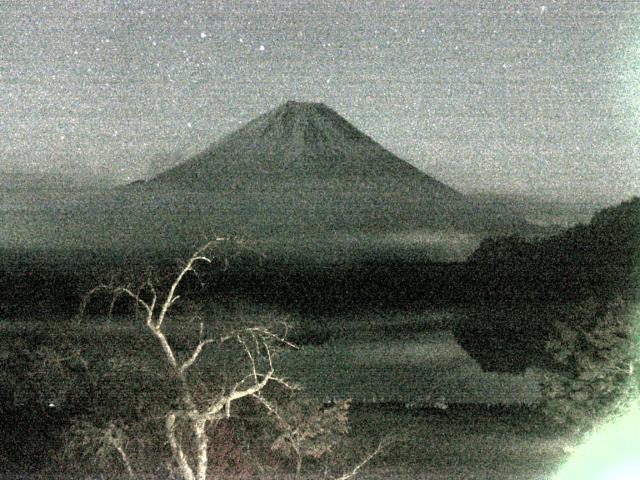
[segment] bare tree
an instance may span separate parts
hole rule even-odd
[[[272,404],[261,395],[255,395],[276,421],[276,427],[280,433],[273,443],[271,448],[289,455],[295,459],[296,467],[296,480],[301,477],[303,461],[305,457],[318,459],[333,451],[340,436],[348,433],[348,412],[350,405],[350,400],[339,401],[334,405],[326,408],[309,399],[304,400],[296,399],[281,408]]]
[[[129,479],[134,480],[136,476],[132,463],[127,452],[127,445],[128,441],[124,427],[121,422],[115,421],[111,421],[102,428],[97,427],[92,423],[84,421],[77,421],[72,427],[71,436],[75,439],[66,446],[67,454],[74,450],[78,450],[81,454],[87,451],[92,452],[94,460],[99,463],[105,465],[110,463],[114,457],[124,465]]]
[[[160,294],[157,286],[148,278],[136,289],[130,285],[99,285],[90,291],[83,302],[83,310],[92,297],[102,291],[107,291],[112,297],[110,310],[120,296],[129,297],[142,311],[144,324],[160,346],[171,376],[177,383],[179,395],[176,407],[164,414],[164,433],[179,474],[184,480],[203,480],[207,479],[209,452],[211,447],[208,431],[211,424],[231,416],[233,405],[243,398],[258,398],[267,385],[275,382],[287,389],[298,388],[276,374],[273,361],[274,352],[281,346],[295,347],[286,338],[286,331],[282,334],[263,326],[247,326],[221,334],[206,336],[204,320],[199,321],[199,340],[186,354],[178,355],[166,332],[170,311],[180,297],[177,292],[186,275],[195,272],[196,265],[200,263],[210,264],[213,258],[208,254],[215,243],[224,239],[217,238],[197,250],[182,267],[164,295]],[[222,387],[214,394],[201,396],[201,389],[196,388],[189,378],[190,370],[201,358],[206,348],[215,346],[219,347],[228,342],[237,342],[245,353],[246,368],[233,383]],[[121,440],[109,444],[117,449],[131,476],[132,468],[123,453]],[[118,439],[111,435],[114,429],[108,429],[109,435],[103,434],[104,439]]]
[[[349,432],[348,421],[348,413],[351,403],[350,399],[340,400],[327,407],[320,405],[311,399],[296,399],[281,407],[272,404],[261,395],[257,394],[258,399],[276,420],[276,424],[280,433],[272,445],[273,450],[282,451],[294,457],[296,465],[295,479],[301,479],[304,458],[320,459],[335,451],[342,436]],[[336,477],[335,480],[347,480],[356,476],[360,471],[367,464],[395,441],[391,436],[384,436],[375,449],[364,456],[354,467]]]
[[[296,348],[287,338],[288,326],[281,323],[281,330],[263,325],[237,325],[212,332],[210,323],[205,323],[203,316],[191,311],[186,317],[197,329],[197,340],[185,347],[170,326],[181,321],[173,309],[180,298],[179,291],[187,275],[196,275],[197,264],[211,264],[214,258],[210,253],[215,244],[226,239],[217,238],[197,250],[181,267],[165,289],[149,274],[141,282],[120,284],[114,282],[100,284],[88,292],[81,306],[81,314],[98,293],[108,293],[110,315],[119,298],[129,298],[142,314],[137,316],[160,348],[160,361],[165,367],[157,381],[174,384],[169,390],[176,398],[167,409],[155,410],[155,419],[162,422],[161,434],[170,453],[171,463],[167,468],[185,480],[205,480],[214,473],[211,459],[224,450],[225,444],[214,444],[219,437],[211,433],[219,421],[230,418],[242,399],[251,400],[257,408],[263,408],[276,423],[271,425],[272,449],[293,455],[296,463],[296,477],[301,476],[303,457],[319,458],[335,449],[337,438],[347,432],[348,401],[339,402],[327,409],[309,399],[303,400],[292,393],[301,388],[276,374],[273,357],[284,348]],[[129,478],[136,478],[135,458],[126,451],[128,445],[145,441],[130,437],[128,428],[121,422],[103,418],[100,426],[80,421],[75,428],[77,447],[89,449],[100,458],[114,458],[125,468]],[[218,364],[220,381],[215,385],[199,376],[205,366],[211,368],[207,354],[219,353],[233,346],[230,372]],[[352,469],[339,477],[343,480],[353,477],[389,443],[384,441]],[[123,360],[112,359],[108,366],[116,374]],[[278,390],[281,400],[285,391],[289,400],[280,403],[271,397]]]

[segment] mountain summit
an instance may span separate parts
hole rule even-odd
[[[147,202],[151,209],[147,219],[137,224],[157,223],[164,236],[175,220],[187,231],[187,225],[197,225],[254,239],[279,238],[294,242],[296,238],[312,239],[343,238],[378,238],[384,243],[390,238],[411,238],[416,231],[420,239],[434,237],[434,232],[451,231],[485,234],[510,232],[524,223],[517,219],[500,217],[479,207],[462,194],[416,168],[387,150],[324,104],[289,101],[251,121],[185,162],[168,170],[145,182],[137,182],[123,189],[137,195],[133,209]],[[452,250],[448,235],[435,235],[444,250]],[[169,219],[161,219],[158,202],[167,210]]]
[[[481,207],[462,194],[429,176],[387,150],[327,106],[319,103],[288,102],[249,122],[200,153],[146,181],[139,181],[114,189],[85,195],[51,215],[30,224],[39,225],[35,235],[16,234],[15,238],[29,238],[33,245],[56,242],[56,248],[86,250],[97,249],[118,252],[191,252],[194,239],[213,236],[234,236],[258,242],[265,255],[290,261],[295,257],[304,262],[351,262],[360,255],[378,258],[383,254],[427,257],[431,260],[459,260],[470,254],[483,237],[493,234],[521,232],[524,222],[512,216],[500,215]],[[27,232],[30,225],[18,223],[17,232]]]
[[[240,183],[254,183],[292,181],[340,180],[358,183],[374,180],[397,181],[417,180],[431,184],[433,188],[454,192],[388,151],[352,125],[335,111],[321,103],[313,103],[289,101],[275,109],[258,117],[185,163],[158,175],[152,182],[167,183],[201,189],[215,189]]]

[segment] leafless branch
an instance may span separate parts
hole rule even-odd
[[[237,340],[243,347],[250,361],[251,366],[254,380],[256,383],[258,380],[258,376],[256,368],[256,365],[254,357],[251,352],[246,343],[240,335],[237,335]],[[258,347],[257,340],[254,336],[254,340],[256,343],[256,352]]]
[[[126,445],[123,444],[123,440],[121,432],[119,432],[115,425],[112,422],[104,432],[105,440],[110,443],[113,448],[117,451],[127,471],[128,476],[130,480],[134,480],[136,477],[128,455],[126,452]]]
[[[157,300],[157,293],[154,285],[152,281],[148,278],[145,283],[145,284],[153,296],[151,298],[150,309],[155,312],[155,308]]]
[[[170,287],[165,300],[162,305],[160,312],[155,323],[156,327],[160,328],[169,309],[177,299],[175,293],[177,288],[181,283],[184,277],[188,272],[193,271],[194,265],[199,262],[211,263],[212,259],[203,254],[216,242],[215,240],[207,243],[193,254],[187,262],[185,266],[181,269],[174,281]]]
[[[142,299],[139,294],[134,293],[129,287],[118,287],[113,290],[113,296],[117,295],[126,294],[131,298],[147,312],[147,319],[149,320],[153,315],[153,311],[150,304],[149,304]]]
[[[92,296],[103,290],[112,295],[109,311],[112,312],[119,297],[126,296],[133,300],[140,310],[146,312],[145,324],[158,341],[170,366],[171,373],[178,382],[179,393],[177,400],[180,405],[179,410],[168,411],[165,417],[165,434],[180,476],[186,480],[203,480],[207,477],[208,447],[207,424],[230,416],[232,403],[246,397],[254,397],[291,432],[296,432],[272,404],[261,393],[270,382],[276,382],[289,389],[298,389],[298,386],[276,375],[273,360],[275,353],[283,346],[298,348],[287,340],[288,326],[284,323],[284,334],[280,335],[266,327],[256,326],[235,329],[229,328],[214,337],[205,334],[204,320],[198,315],[191,316],[192,321],[199,322],[197,343],[180,363],[163,325],[171,308],[180,297],[177,291],[188,272],[198,273],[194,269],[199,262],[212,264],[212,258],[206,254],[213,244],[226,239],[216,238],[197,250],[183,265],[171,282],[167,290],[157,290],[150,275],[136,290],[136,284],[128,283],[119,286],[115,283],[99,285],[90,291],[83,301],[82,312]],[[230,341],[237,342],[246,356],[245,370],[238,376],[245,376],[229,388],[229,383],[217,394],[207,388],[206,393],[198,390],[198,399],[186,373],[202,357],[205,347],[211,344],[221,345]],[[186,440],[181,433],[193,435]],[[184,423],[176,423],[179,417],[184,419]]]
[[[182,448],[177,438],[175,430],[176,414],[171,412],[166,418],[165,425],[168,441],[174,458],[178,464],[180,471],[185,478],[185,480],[194,480],[195,478],[191,467],[188,462],[187,457]]]
[[[113,286],[106,284],[100,284],[87,292],[83,297],[80,305],[79,312],[80,316],[84,315],[87,307],[92,298],[98,293],[103,290],[109,291],[113,290]]]
[[[284,419],[277,408],[263,396],[260,392],[256,392],[251,396],[260,402],[267,410],[271,414],[288,430],[292,429],[291,425]]]
[[[363,460],[359,463],[350,471],[345,473],[339,477],[334,480],[347,480],[352,478],[356,476],[363,467],[369,463],[372,459],[378,455],[393,442],[388,438],[383,438],[379,443],[375,450],[374,450],[363,458]]]
[[[196,362],[204,347],[209,344],[214,342],[214,339],[207,339],[205,340],[201,340],[196,347],[189,358],[180,366],[180,372],[183,373],[189,368]]]
[[[254,383],[250,386],[242,389],[239,388],[250,378],[252,378],[252,374],[246,376],[241,380],[235,384],[230,393],[213,402],[204,414],[208,418],[214,419],[224,408],[228,414],[225,415],[229,416],[230,408],[231,404],[235,401],[248,396],[251,396],[260,391],[266,386],[273,377],[274,372],[272,368],[265,374],[257,374],[262,377],[262,380]]]
[[[281,377],[273,376],[271,379],[271,381],[278,383],[282,385],[290,390],[295,391],[302,390],[302,386],[296,383],[289,382],[287,379]]]
[[[250,396],[264,388],[272,378],[274,373],[273,369],[272,369],[264,375],[262,380],[243,390],[238,390],[232,391],[227,398],[227,403],[231,404],[230,403],[234,401],[245,397]]]
[[[120,296],[119,294],[113,294],[109,305],[108,314],[108,318],[111,319],[112,317],[114,308],[117,301]]]
[[[269,337],[277,341],[277,342],[287,346],[291,348],[298,349],[297,345],[294,344],[287,340],[285,336],[281,336],[274,333],[268,329],[263,327],[248,327],[246,330],[250,332],[254,332],[264,336]]]

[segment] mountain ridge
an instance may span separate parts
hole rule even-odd
[[[370,231],[459,230],[473,233],[492,231],[503,233],[532,227],[515,215],[493,213],[481,208],[470,198],[424,172],[385,148],[324,103],[288,101],[256,117],[184,162],[145,181],[139,181],[124,188],[134,190],[175,190],[187,192],[207,192],[216,197],[225,207],[224,219],[232,224],[242,215],[244,225],[269,223],[275,225],[323,226],[328,229]]]
[[[373,180],[424,182],[450,195],[462,194],[431,177],[386,149],[323,103],[289,101],[248,122],[237,130],[227,135],[184,163],[161,173],[145,183],[150,184],[171,184],[200,189],[225,187],[229,184],[295,180],[300,178],[326,180],[341,178],[354,183],[364,183]]]

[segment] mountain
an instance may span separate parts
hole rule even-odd
[[[231,228],[240,223],[244,229],[269,224],[269,231],[306,231],[310,226],[312,230],[394,234],[419,230],[453,231],[473,233],[508,232],[529,227],[526,222],[514,215],[500,215],[481,208],[459,192],[426,174],[387,150],[324,104],[290,101],[256,118],[191,159],[148,180],[128,187],[140,191],[183,191],[205,193],[217,198],[218,216],[225,219]],[[251,233],[265,233],[259,227]]]
[[[374,180],[389,182],[419,181],[441,195],[460,196],[457,192],[423,173],[385,149],[324,104],[289,101],[275,109],[260,116],[226,137],[194,158],[157,176],[153,181],[165,184],[172,184],[202,189],[228,188],[241,183],[252,184],[263,182],[299,181],[300,179],[325,181],[338,179],[356,184]]]
[[[137,266],[170,264],[188,254],[211,237],[233,237],[243,239],[241,248],[230,242],[217,255],[234,261],[232,270],[239,280],[234,284],[225,272],[225,282],[239,288],[257,284],[256,291],[266,291],[265,298],[272,298],[277,291],[292,292],[292,297],[300,297],[301,285],[318,285],[317,291],[323,294],[331,287],[335,298],[404,299],[419,291],[424,269],[429,270],[434,262],[463,261],[485,237],[498,234],[532,232],[532,227],[516,215],[490,211],[394,155],[324,104],[288,102],[260,116],[193,157],[151,178],[108,190],[90,189],[71,196],[20,201],[8,196],[0,212],[0,251],[4,250],[6,271],[84,272],[133,269]],[[34,294],[31,288],[23,289],[28,303]],[[443,284],[442,278],[432,271],[432,278]],[[60,282],[67,291],[72,281]],[[8,284],[16,284],[7,273]]]
[[[156,154],[142,160],[138,167],[142,174],[142,178],[147,179],[152,178],[162,172],[183,163],[186,159],[186,155],[179,151],[170,151]]]
[[[0,190],[5,191],[36,191],[69,190],[76,190],[85,187],[87,183],[72,176],[58,173],[45,173],[24,171],[6,170],[0,170]]]
[[[24,210],[14,208],[1,214],[5,227],[0,238],[0,247],[68,251],[113,251],[116,258],[163,251],[181,255],[211,236],[233,236],[257,243],[257,250],[271,258],[284,258],[287,262],[342,263],[366,256],[438,261],[463,260],[485,236],[530,231],[532,227],[516,215],[496,213],[477,204],[459,192],[426,174],[387,150],[327,106],[317,103],[288,102],[251,121],[193,157],[146,180],[140,180],[105,192],[94,189],[68,201],[43,203],[25,215]]]

